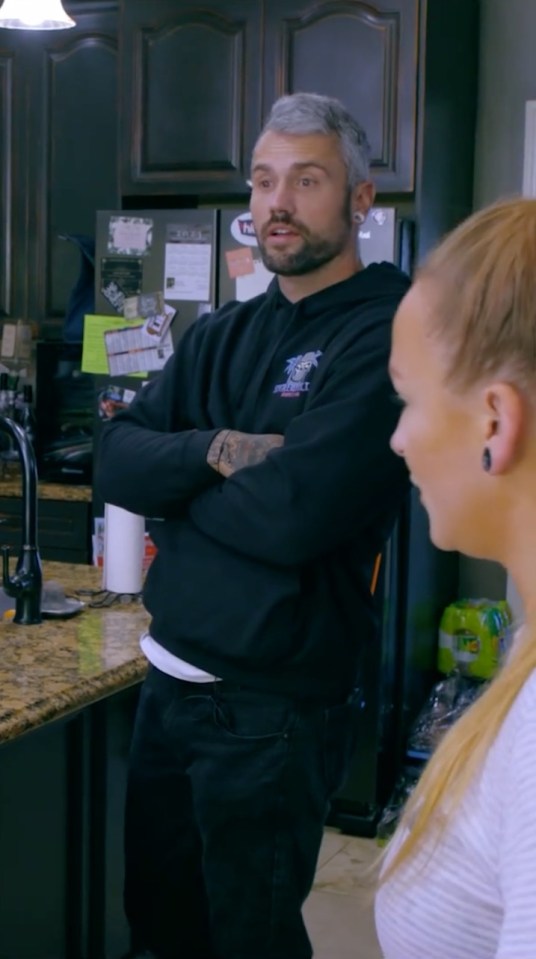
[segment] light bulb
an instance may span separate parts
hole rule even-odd
[[[75,26],[75,21],[67,14],[63,8],[61,0],[5,0],[0,9],[0,28],[28,30],[46,30],[67,29]]]

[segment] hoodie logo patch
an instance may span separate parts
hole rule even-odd
[[[322,351],[317,350],[289,358],[286,362],[285,372],[287,376],[286,382],[275,386],[273,392],[285,397],[294,396],[309,391],[310,385],[309,379],[311,373],[318,365],[318,360],[322,355]]]

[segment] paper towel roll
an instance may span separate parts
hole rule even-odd
[[[103,559],[103,588],[114,593],[138,593],[142,586],[142,568],[144,548],[145,521],[143,516],[136,515],[114,505],[105,504],[104,554]]]

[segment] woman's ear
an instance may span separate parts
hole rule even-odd
[[[526,399],[518,388],[508,383],[499,382],[486,387],[484,394],[485,418],[485,438],[484,447],[489,451],[490,465],[487,471],[492,475],[504,474],[512,468],[520,456],[523,446],[528,416],[528,404]]]

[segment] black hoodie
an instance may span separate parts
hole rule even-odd
[[[355,682],[361,646],[376,635],[375,613],[369,587],[374,560],[385,542],[408,485],[404,464],[389,450],[389,439],[398,418],[387,370],[393,314],[410,284],[407,276],[388,263],[372,265],[348,279],[292,304],[282,296],[276,279],[265,294],[245,303],[232,302],[190,326],[162,373],[139,391],[129,409],[116,415],[103,432],[96,478],[105,501],[151,518],[150,531],[158,551],[147,575],[143,600],[152,617],[150,632],[155,640],[178,657],[221,678],[309,698],[331,700],[348,692]],[[209,445],[219,430],[226,428],[247,432],[284,434],[284,446],[271,451],[263,463],[241,469],[225,480],[205,462]]]

